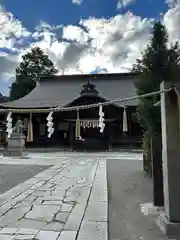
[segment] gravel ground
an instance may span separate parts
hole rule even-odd
[[[109,198],[109,240],[154,240],[167,240],[168,238],[160,231],[155,222],[156,217],[151,215],[145,216],[141,213],[140,208],[140,204],[152,202],[152,180],[147,177],[144,173],[142,169],[142,161],[136,160],[128,160],[108,159],[107,162],[108,184]]]
[[[12,188],[29,179],[41,172],[50,167],[51,166],[47,166],[29,165],[18,165],[20,164],[14,165],[16,164],[12,165],[0,164],[0,194],[1,194]]]

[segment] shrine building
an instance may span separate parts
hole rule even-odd
[[[142,140],[142,130],[137,119],[136,111],[138,99],[127,101],[126,106],[121,102],[117,102],[103,107],[105,128],[102,134],[98,129],[99,115],[99,108],[92,108],[79,111],[80,127],[80,132],[81,138],[76,139],[76,125],[77,111],[58,111],[53,113],[54,132],[49,139],[47,135],[47,112],[38,111],[38,109],[50,109],[86,105],[97,103],[101,103],[117,99],[132,97],[136,95],[136,89],[134,83],[137,78],[137,73],[118,73],[112,74],[58,75],[54,75],[41,78],[34,89],[26,96],[14,101],[5,102],[0,102],[0,109],[22,109],[22,111],[17,113],[15,112],[12,113],[13,125],[19,116],[23,122],[25,135],[27,131],[31,110],[36,108],[36,112],[32,112],[31,117],[33,129],[33,139],[26,141],[26,147],[53,147],[77,149],[112,149],[118,147],[130,146],[129,147],[141,146]],[[125,133],[123,131],[123,123],[124,109],[126,110],[127,122],[127,129]],[[1,123],[6,123],[7,112],[1,112],[0,117]],[[3,137],[1,136],[1,144],[3,144]],[[1,135],[3,131],[1,128]]]

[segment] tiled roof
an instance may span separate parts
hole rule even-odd
[[[0,92],[0,103],[5,102],[9,101],[8,100],[8,97],[7,96],[3,96]]]
[[[42,78],[33,91],[26,96],[18,100],[2,104],[1,103],[1,107],[16,108],[47,108],[51,107],[64,106],[71,102],[79,96],[82,89],[82,85],[87,83],[89,79],[93,84],[95,84],[100,96],[105,99],[110,100],[122,98],[129,97],[136,95],[136,89],[134,85],[134,82],[137,77],[137,74],[128,73],[122,74],[108,74],[86,75],[67,75],[44,77]],[[127,105],[134,106],[138,105],[136,100],[133,100],[129,101]]]

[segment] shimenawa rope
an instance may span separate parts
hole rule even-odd
[[[52,108],[30,109],[0,109],[0,112],[4,112],[23,113],[45,113],[54,112],[73,111],[83,110],[87,109],[94,108],[101,106],[107,106],[113,104],[120,103],[120,102],[124,103],[129,101],[132,100],[140,99],[152,96],[158,95],[162,93],[166,93],[174,89],[173,87],[171,88],[162,90],[144,94],[120,99],[110,100],[112,101],[101,102],[93,104],[76,106],[68,107],[58,107]]]

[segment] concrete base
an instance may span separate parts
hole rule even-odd
[[[27,157],[27,153],[25,149],[25,136],[19,133],[12,133],[10,138],[8,140],[8,145],[4,152],[4,156],[13,157]]]
[[[16,150],[10,149],[12,150],[6,149],[5,150],[3,154],[4,157],[14,157],[23,158],[27,158],[28,157],[28,153],[29,152],[25,151],[20,150],[22,151],[17,151],[17,148]]]
[[[171,222],[169,221],[166,216],[164,212],[163,214],[160,215],[157,220],[156,223],[166,236],[171,237],[180,237],[180,222],[175,222],[177,223]]]

